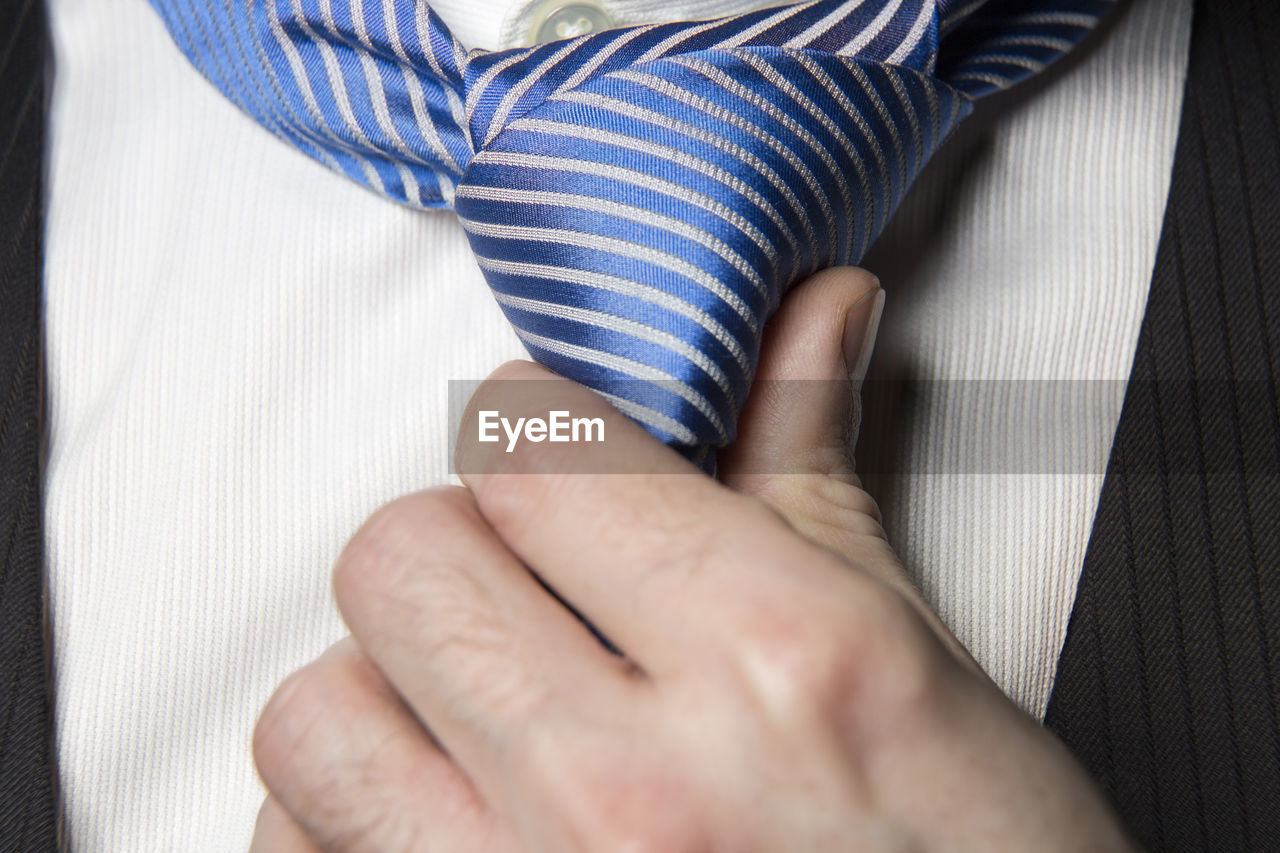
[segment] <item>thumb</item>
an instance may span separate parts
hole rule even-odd
[[[852,524],[879,535],[879,513],[873,501],[859,487],[852,460],[858,420],[857,391],[869,361],[885,296],[873,274],[854,267],[824,270],[791,290],[766,330],[758,373],[739,422],[738,440],[720,457],[720,479],[732,488],[765,499],[807,536],[843,552],[840,533]]]
[[[759,370],[740,420],[738,440],[720,457],[719,477],[728,487],[759,498],[779,512],[799,533],[837,553],[898,592],[914,606],[942,642],[966,665],[981,671],[911,583],[886,539],[875,502],[861,487],[852,461],[859,411],[857,396],[873,349],[884,296],[874,275],[857,268],[828,269],[801,283],[789,293],[766,331]]]
[[[862,490],[851,453],[858,435],[858,396],[875,340],[885,296],[875,276],[860,268],[827,269],[793,288],[765,331],[759,369],[739,422],[739,438],[719,459],[719,478],[732,489],[759,498],[780,513],[797,532],[830,549],[901,594],[958,660],[985,677],[983,671],[914,587],[885,536],[876,502]]]

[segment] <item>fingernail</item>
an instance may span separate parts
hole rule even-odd
[[[878,286],[866,294],[852,307],[847,315],[843,343],[846,364],[851,380],[855,383],[860,383],[864,380],[875,345],[878,327],[884,304],[884,291]]]

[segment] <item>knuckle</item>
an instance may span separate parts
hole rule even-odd
[[[409,568],[427,560],[457,540],[460,532],[482,529],[483,523],[469,494],[462,487],[445,487],[402,497],[377,510],[354,535],[340,555],[334,567],[333,580],[336,598],[342,609],[394,593],[404,572]]]
[[[518,639],[505,625],[490,617],[477,615],[472,611],[435,628],[423,644],[424,657],[431,668],[449,674],[448,696],[454,713],[478,721],[502,721],[504,726],[518,726],[538,716],[538,709],[548,701],[548,688],[527,663],[527,654],[520,646]],[[494,740],[505,740],[516,733],[495,731],[489,733]]]
[[[511,455],[517,457],[503,473],[487,475],[475,485],[477,498],[481,503],[485,515],[498,530],[519,530],[534,517],[539,507],[547,505],[553,500],[554,484],[549,482],[549,477],[535,476],[534,472],[526,470],[521,460],[528,458],[523,451],[516,451]]]
[[[747,681],[748,689],[771,717],[783,719],[845,719],[850,712],[894,715],[909,709],[929,706],[933,702],[939,660],[918,615],[900,595],[870,578],[855,578],[843,595],[832,595],[830,589],[814,590],[788,583],[763,599],[737,645],[737,664]]]
[[[532,451],[517,449],[511,454],[513,458],[502,473],[486,475],[473,484],[476,499],[486,522],[508,542],[521,542],[531,535],[555,513],[576,503],[573,489],[583,484],[573,482],[582,478],[573,475],[572,461],[563,466],[545,465],[546,457],[536,454],[562,451]]]
[[[465,455],[467,473],[483,475],[481,479],[508,474],[554,473],[573,463],[573,454],[563,444],[546,440],[544,419],[555,409],[604,415],[613,411],[590,391],[539,366],[515,361],[503,366],[479,387],[468,406],[464,422],[473,423],[483,409],[495,412],[507,422],[501,435],[481,453],[469,433],[465,443],[473,450]],[[534,420],[544,420],[542,437],[533,434]]]
[[[273,796],[285,803],[305,826],[311,839],[323,849],[357,851],[414,849],[422,829],[418,815],[390,807],[372,791],[368,797],[353,796],[353,791],[364,789],[375,766],[385,773],[386,765],[377,765],[377,750],[387,747],[368,739],[366,731],[353,737],[368,720],[365,714],[370,691],[388,694],[390,689],[364,654],[339,647],[289,676],[268,702],[254,730],[253,753],[262,779]]]
[[[392,851],[412,851],[424,849],[420,846],[424,828],[419,815],[401,810],[369,806],[353,802],[348,798],[332,797],[319,809],[320,814],[310,822],[314,825],[313,838],[321,850],[346,851],[350,853],[385,853]]]
[[[331,713],[335,695],[341,695],[341,684],[330,663],[322,659],[298,670],[287,677],[267,702],[254,730],[253,751],[258,767],[269,787],[283,779],[303,757],[314,758],[313,746],[326,744],[329,740],[326,733],[333,720]]]
[[[815,620],[809,615],[796,613],[792,616],[763,619],[738,648],[738,665],[747,679],[750,691],[771,717],[784,719],[811,718],[814,714],[840,706],[851,691],[855,664],[838,626],[828,620]]]

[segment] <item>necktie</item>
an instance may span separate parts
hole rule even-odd
[[[56,798],[52,771],[51,716],[45,640],[40,488],[43,357],[40,301],[42,209],[42,170],[46,33],[43,4],[38,0],[0,4],[0,389],[0,565],[0,850],[44,851],[56,849]]]
[[[494,295],[534,359],[598,391],[655,435],[708,465],[712,449],[729,444],[754,371],[764,324],[789,286],[821,268],[858,262],[920,169],[976,98],[1006,87],[1047,65],[1083,38],[1115,0],[818,0],[709,21],[622,28],[517,50],[466,52],[428,5],[404,0],[267,0],[239,3],[152,0],[177,42],[202,73],[266,128],[312,157],[397,201],[421,208],[454,206]]]

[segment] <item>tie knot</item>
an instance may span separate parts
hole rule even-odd
[[[750,46],[705,49],[620,67],[549,95],[506,124],[477,152],[458,187],[455,206],[495,297],[532,354],[553,369],[599,390],[668,443],[699,450],[728,444],[753,374],[765,322],[790,284],[823,267],[852,263],[861,257],[933,150],[969,107],[967,99],[926,73],[900,66],[806,49]]]
[[[819,0],[809,3],[762,9],[751,13],[706,21],[669,23],[616,29],[526,48],[495,52],[475,51],[466,59],[464,90],[468,132],[475,150],[483,149],[510,122],[549,99],[626,68],[647,67],[660,60],[699,55],[712,50],[728,51],[764,47],[848,56],[926,71],[933,67],[937,49],[937,18],[934,0]]]
[[[970,98],[1009,85],[1043,67],[1079,40],[1115,0],[817,0],[708,21],[624,28],[519,50],[467,52],[422,0],[270,0],[210,4],[202,0],[153,0],[184,50],[210,79],[281,139],[387,196],[416,207],[455,207],[495,297],[534,357],[566,376],[598,390],[661,438],[699,458],[729,442],[754,371],[764,324],[791,284],[822,267],[858,262],[945,134],[970,110]]]

